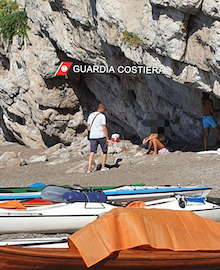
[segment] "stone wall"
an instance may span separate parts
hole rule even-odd
[[[105,104],[109,131],[119,133],[126,138],[136,138],[140,140],[149,133],[149,122],[153,115],[158,114],[169,120],[170,126],[169,136],[174,140],[183,140],[197,144],[202,143],[201,107],[200,102],[202,91],[211,92],[216,107],[220,108],[219,62],[220,58],[219,27],[220,8],[218,2],[210,0],[173,1],[161,0],[82,0],[19,0],[20,7],[26,7],[28,18],[28,24],[31,29],[28,33],[28,39],[24,41],[15,37],[11,45],[2,42],[0,48],[1,63],[0,68],[0,83],[1,129],[7,139],[15,139],[32,148],[47,147],[59,142],[69,145],[77,136],[85,136],[85,124],[89,113],[95,109],[98,100]],[[112,66],[116,69],[120,66],[145,66],[163,69],[163,74],[129,74],[107,73],[103,74],[93,73],[74,73],[71,69],[65,77],[55,77],[54,72],[62,61],[69,61],[81,65],[98,65]],[[130,34],[136,33],[142,45],[135,45],[122,37],[126,33]],[[216,138],[212,131],[209,141],[211,146],[215,143]],[[217,114],[216,119],[220,121]]]

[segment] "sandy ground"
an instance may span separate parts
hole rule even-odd
[[[91,173],[81,173],[65,174],[66,170],[73,166],[75,160],[60,165],[50,166],[45,162],[39,162],[17,167],[0,169],[2,187],[9,187],[28,186],[34,183],[39,182],[47,184],[62,185],[66,185],[79,184],[83,186],[102,186],[111,185],[115,186],[136,183],[144,183],[147,185],[203,185],[213,187],[209,197],[220,197],[220,155],[212,154],[199,155],[194,151],[186,149],[186,152],[176,151],[170,154],[153,156],[145,155],[141,157],[137,157],[126,155],[120,156],[123,160],[119,168],[113,168],[105,172],[98,171]],[[21,158],[28,158],[33,155],[41,155],[46,149],[33,150],[17,144],[0,146],[0,156],[6,151],[11,151],[20,152]],[[1,235],[0,239],[13,238],[21,238],[20,234],[16,235]],[[27,234],[22,234],[22,237],[37,237],[40,235],[31,234],[31,236]],[[107,163],[112,163],[115,157],[108,156]],[[78,162],[81,160],[87,160],[88,156],[78,158]]]
[[[220,155],[214,154],[198,155],[195,150],[183,152],[177,150],[171,154],[151,156],[145,155],[141,157],[137,157],[125,155],[118,156],[123,159],[119,168],[112,168],[108,171],[104,172],[98,171],[91,173],[80,173],[66,174],[65,171],[73,166],[76,158],[66,163],[55,165],[48,165],[48,162],[39,162],[17,167],[0,169],[2,187],[17,187],[21,186],[25,187],[37,182],[41,182],[46,184],[65,185],[79,184],[83,186],[91,186],[120,185],[136,183],[144,183],[147,185],[204,185],[212,187],[210,197],[220,197]],[[42,155],[45,149],[32,150],[17,144],[4,145],[0,145],[0,155],[6,151],[12,151],[19,152],[21,157],[25,159],[33,155]],[[108,156],[107,163],[112,164],[116,157]],[[78,158],[77,162],[87,160],[88,156]]]

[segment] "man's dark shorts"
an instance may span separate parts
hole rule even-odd
[[[106,143],[106,138],[101,138],[99,139],[90,139],[90,152],[93,152],[94,154],[97,153],[97,149],[98,145],[100,145],[102,149],[102,151],[104,154],[107,153],[108,149],[108,147]]]

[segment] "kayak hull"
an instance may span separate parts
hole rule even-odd
[[[109,201],[120,202],[129,202],[133,201],[140,200],[145,202],[169,197],[178,194],[186,196],[193,196],[193,195],[205,197],[210,193],[211,189],[210,187],[190,186],[180,187],[182,186],[158,186],[154,187],[150,186],[145,186],[145,188],[143,187],[131,190],[115,189],[104,191],[105,195],[106,194]]]
[[[95,220],[101,215],[116,207],[109,204],[103,203],[89,203],[75,202],[77,203],[68,204],[62,203],[45,206],[34,207],[30,207],[25,210],[7,209],[0,209],[0,233],[19,233],[23,232],[32,233],[62,233],[60,232],[72,233],[78,230],[86,225],[91,222]]]
[[[175,196],[177,197],[167,198],[161,199],[148,202],[145,203],[147,209],[166,209],[182,211],[190,211],[201,217],[211,219],[217,222],[220,222],[220,206],[206,201],[204,197],[204,202],[199,202],[193,201],[194,197],[190,197],[188,198],[192,200],[190,201],[184,200],[183,196]],[[182,205],[178,199],[178,197],[183,199],[183,203]]]
[[[220,261],[220,252],[177,252],[166,250],[155,250],[131,249],[130,250],[126,250],[115,253],[106,259],[89,268],[98,270],[109,269],[113,270],[118,269],[136,270],[137,269],[215,269],[219,269]],[[73,248],[69,249],[52,249],[30,248],[32,249],[16,247],[0,247],[0,269],[9,270],[28,270],[32,269],[49,270],[67,270],[71,269],[78,270],[83,270],[88,269],[84,263],[80,255],[77,250]]]

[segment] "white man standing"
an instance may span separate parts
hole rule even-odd
[[[92,172],[91,167],[93,158],[95,153],[97,153],[97,149],[98,145],[100,145],[102,149],[103,154],[102,159],[102,166],[101,171],[105,171],[109,170],[109,169],[105,167],[105,165],[107,157],[108,146],[109,142],[108,131],[106,125],[106,118],[104,114],[103,114],[105,110],[105,106],[101,103],[100,103],[97,110],[89,115],[87,123],[87,130],[91,132],[89,137],[90,141],[90,153],[88,163],[88,168],[87,173],[88,173]]]

